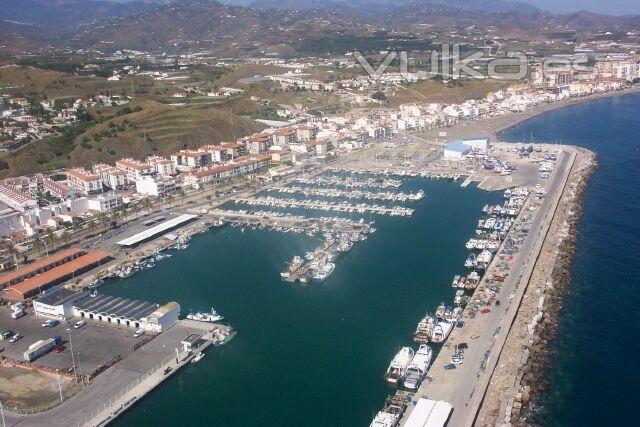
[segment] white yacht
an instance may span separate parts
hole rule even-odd
[[[416,353],[412,361],[406,371],[403,381],[403,386],[408,389],[413,390],[417,389],[427,373],[433,357],[433,351],[427,344],[423,344]]]
[[[395,427],[399,424],[400,414],[397,414],[383,411],[379,411],[376,416],[371,423],[369,427]]]
[[[213,323],[218,322],[224,320],[224,317],[218,313],[217,313],[215,309],[211,308],[211,312],[209,313],[195,312],[197,313],[190,313],[185,317],[188,319],[201,322]]]
[[[432,332],[431,341],[435,343],[441,343],[445,341],[448,337],[450,333],[453,328],[453,324],[451,321],[441,318],[439,318]]]
[[[414,350],[409,347],[403,347],[395,356],[391,362],[385,374],[386,381],[392,384],[396,384],[398,380],[404,376],[406,370],[410,364],[413,359],[414,355]]]
[[[203,359],[204,357],[204,353],[202,352],[198,352],[191,361],[191,363],[196,363]]]

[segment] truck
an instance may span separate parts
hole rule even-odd
[[[28,349],[24,352],[23,356],[25,361],[31,362],[42,356],[46,354],[56,347],[62,342],[62,338],[59,336],[55,336],[45,340],[40,340],[30,345]]]

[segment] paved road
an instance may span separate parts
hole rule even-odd
[[[424,382],[414,397],[427,397],[431,399],[448,401],[454,407],[448,426],[471,426],[492,372],[491,366],[497,359],[502,345],[496,345],[505,339],[512,320],[516,313],[525,286],[518,286],[519,278],[525,275],[525,270],[531,268],[543,239],[539,239],[553,216],[556,204],[561,194],[573,161],[573,154],[563,153],[558,162],[553,176],[548,185],[549,192],[539,208],[529,228],[529,232],[513,261],[509,276],[504,282],[498,297],[504,303],[499,307],[492,306],[489,314],[478,313],[475,319],[468,318],[465,313],[465,326],[462,330],[456,328],[443,348],[430,370],[431,382]],[[448,364],[454,352],[454,344],[465,341],[469,346],[464,355],[464,363],[453,370],[445,370],[444,366]],[[487,351],[494,351],[488,356],[486,375],[480,368]],[[403,419],[403,424],[413,407],[411,404]],[[477,339],[470,338],[479,335]],[[500,332],[496,333],[499,326]]]

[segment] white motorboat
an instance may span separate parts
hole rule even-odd
[[[203,359],[205,355],[203,352],[200,352],[196,354],[192,360],[191,363],[196,363]]]
[[[439,318],[432,332],[431,341],[435,343],[441,343],[445,341],[448,337],[450,333],[453,328],[453,323],[450,321],[443,318]]]
[[[403,386],[408,389],[413,390],[417,389],[427,373],[433,357],[433,351],[427,344],[423,344],[415,354],[412,361],[406,371],[403,381]]]
[[[201,313],[203,312],[189,313],[186,317],[187,319],[202,322],[212,323],[217,322],[224,320],[223,316],[216,312],[216,310],[212,308],[210,313]]]
[[[391,362],[385,374],[386,381],[392,384],[396,384],[404,375],[414,356],[414,350],[409,347],[403,347],[395,356]]]

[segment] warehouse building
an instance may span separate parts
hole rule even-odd
[[[112,259],[106,251],[100,250],[86,253],[70,261],[63,263],[44,272],[25,279],[14,285],[3,290],[3,298],[8,301],[24,301],[29,298],[33,298],[44,291],[65,282],[73,279],[98,266],[108,262]]]
[[[471,151],[471,146],[467,145],[460,141],[455,141],[448,144],[444,147],[444,160],[450,160],[459,161],[463,159],[465,155]]]
[[[89,297],[89,291],[74,291],[58,286],[47,291],[40,297],[33,301],[33,305],[34,311],[37,317],[41,317],[54,318],[63,321],[73,317],[73,308],[75,304],[84,299]]]
[[[154,332],[162,332],[177,323],[180,309],[179,303],[171,302],[162,306],[153,303],[105,295],[95,295],[79,301],[73,308],[73,313],[75,317],[104,323],[116,326],[122,326],[134,329],[141,329]]]

